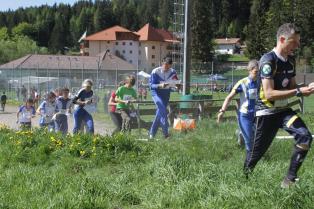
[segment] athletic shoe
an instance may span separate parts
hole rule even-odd
[[[295,186],[296,184],[299,180],[299,178],[295,178],[292,180],[291,180],[286,177],[285,177],[281,184],[281,188],[285,189],[289,189],[291,187]]]
[[[166,135],[164,135],[165,140],[166,139],[170,139],[170,136],[172,135],[168,134]]]

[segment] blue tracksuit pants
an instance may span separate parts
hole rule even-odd
[[[167,136],[168,134],[168,129],[169,125],[167,115],[167,111],[168,99],[164,100],[158,96],[156,95],[155,94],[152,98],[157,108],[156,113],[156,115],[151,128],[150,131],[150,135],[155,136],[159,127],[160,126],[161,126],[164,136]]]
[[[87,132],[93,134],[94,132],[94,124],[92,116],[83,108],[79,108],[75,110],[73,116],[74,114],[74,127],[73,132],[74,134],[79,132],[83,121],[84,121],[87,127]]]
[[[252,142],[254,135],[254,114],[245,114],[240,112],[239,114],[238,112],[238,118],[239,126],[243,135],[243,136],[245,143],[245,147],[247,151],[250,151],[252,146]]]
[[[62,132],[62,134],[66,135],[68,131],[68,126],[67,115],[63,114],[61,114],[57,116],[55,120],[55,131],[58,132],[58,131]]]

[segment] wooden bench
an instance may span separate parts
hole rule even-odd
[[[168,107],[168,117],[171,125],[173,124],[174,118],[180,115],[186,114],[191,118],[198,120],[202,120],[204,118],[216,118],[219,110],[221,107],[224,100],[222,99],[208,99],[206,100],[178,101],[170,101]],[[150,130],[153,119],[156,113],[156,109],[155,104],[151,101],[138,101],[134,102],[137,115],[136,120],[132,122],[131,129],[138,129],[140,134],[142,129]],[[223,120],[236,120],[237,116],[236,112],[238,109],[239,99],[234,99],[227,109]],[[288,105],[290,107],[295,111],[303,113],[303,98],[291,98]],[[190,107],[180,107],[181,103],[191,103]],[[146,119],[142,118],[147,116],[149,117],[149,121],[145,120]]]
[[[215,100],[215,102],[219,101],[221,102],[224,100],[203,99],[205,100],[178,101],[170,101],[168,107],[168,116],[170,123],[168,124],[172,125],[175,118],[180,115],[188,115],[188,117],[193,118],[197,120],[201,120],[206,117],[208,117],[212,115],[216,115],[217,111],[219,110],[220,106],[213,107],[212,105]],[[155,104],[151,101],[138,101],[134,102],[137,115],[137,120],[135,124],[133,120],[133,125],[131,125],[131,129],[139,129],[139,133],[142,128],[149,130],[152,124],[152,121],[156,113],[156,109]],[[146,116],[151,117],[149,122],[143,119]],[[184,103],[190,103],[189,107],[182,107]],[[234,110],[236,109],[233,104],[229,110]]]

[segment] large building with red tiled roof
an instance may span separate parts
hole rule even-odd
[[[178,42],[174,37],[172,33],[168,31],[154,28],[149,24],[145,24],[139,31],[135,32],[129,30],[120,26],[115,26],[96,33],[88,36],[84,40],[84,48],[82,49],[83,53],[87,55],[94,56],[104,51],[108,50],[113,54],[120,57],[136,67],[141,70],[150,71],[159,65],[162,58],[172,53],[172,45]]]

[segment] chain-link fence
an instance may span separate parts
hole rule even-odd
[[[50,91],[60,88],[65,87],[69,88],[72,95],[81,87],[82,81],[88,78],[94,80],[94,89],[105,107],[101,109],[106,111],[106,103],[111,92],[116,89],[120,81],[124,80],[126,76],[132,74],[137,77],[138,83],[140,87],[144,85],[147,91],[147,85],[148,79],[138,75],[139,70],[135,69],[130,69],[116,60],[102,63],[97,59],[93,58],[82,58],[90,60],[80,61],[72,61],[79,58],[73,58],[58,56],[63,58],[52,60],[38,60],[32,63],[22,62],[16,64],[2,66],[0,70],[0,89],[1,93],[5,91],[9,99],[21,101],[28,97],[32,97],[35,90],[42,98]],[[193,67],[191,75],[191,93],[213,93],[218,91],[228,92],[237,81],[247,75],[245,68],[247,63],[243,62],[237,63],[233,62],[223,63],[212,63],[192,63]],[[297,73],[297,83],[309,83],[314,81],[314,74],[312,73],[312,67],[308,65],[298,66]],[[314,102],[307,102],[305,109],[314,109]]]

